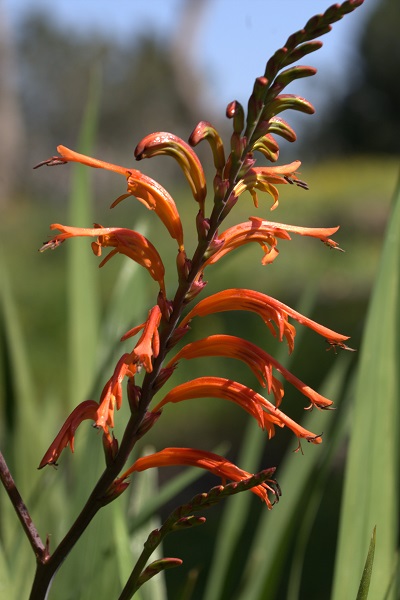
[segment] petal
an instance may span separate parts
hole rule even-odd
[[[237,404],[256,419],[261,428],[267,429],[270,437],[274,434],[273,425],[286,426],[294,432],[297,437],[303,438],[313,443],[318,444],[322,442],[322,438],[303,428],[261,395],[249,388],[238,382],[218,377],[201,377],[174,387],[151,411],[156,413],[168,403],[176,403],[190,399],[212,397],[229,400]]]
[[[203,140],[207,140],[209,143],[213,154],[214,166],[218,173],[221,173],[226,163],[223,142],[218,132],[212,124],[207,121],[201,121],[194,129],[189,138],[189,144],[194,147]]]
[[[62,145],[57,146],[57,150],[62,157],[66,162],[76,162],[88,166],[96,168],[100,168],[111,171],[128,176],[129,170],[123,167],[97,159],[81,154],[70,149]]]
[[[265,254],[262,264],[270,264],[277,257],[278,251],[276,247],[278,238],[291,240],[290,236],[284,229],[263,227],[261,221],[250,221],[236,225],[230,228],[218,235],[214,243],[219,244],[217,249],[203,265],[202,270],[204,270],[208,265],[216,263],[222,257],[233,250],[241,246],[252,242],[256,242],[260,244]]]
[[[49,464],[55,464],[63,449],[69,444],[72,452],[74,452],[74,439],[75,431],[82,421],[88,419],[96,421],[99,407],[98,403],[92,400],[86,400],[78,405],[70,414],[54,440],[45,454],[40,463],[38,468],[40,469]]]
[[[338,243],[328,237],[334,235],[339,230],[339,226],[328,228],[317,228],[303,227],[273,222],[261,219],[258,217],[250,217],[249,219],[253,226],[260,229],[262,231],[268,232],[279,237],[285,237],[281,234],[285,232],[291,232],[303,236],[316,238],[321,240],[325,244],[332,248],[340,250]],[[288,233],[286,239],[291,239]]]
[[[91,228],[82,228],[69,226],[65,226],[60,224],[52,224],[49,228],[53,230],[57,229],[62,232],[57,235],[43,246],[41,250],[55,247],[66,239],[73,237],[99,237],[94,247],[92,247],[96,256],[100,254],[100,247],[113,247],[116,249],[99,264],[102,266],[116,253],[124,254],[139,264],[147,269],[151,276],[160,286],[161,292],[166,296],[164,279],[165,269],[161,258],[158,252],[151,242],[144,236],[132,230],[124,228],[105,228],[101,227]]]
[[[301,165],[301,161],[295,161],[289,164],[269,167],[254,167],[248,170],[245,176],[235,186],[233,192],[235,196],[238,196],[247,190],[254,195],[256,188],[269,194],[273,197],[274,203],[271,210],[275,209],[278,205],[279,192],[274,184],[298,183],[301,187],[306,188],[306,184],[297,178],[296,171]],[[257,203],[254,204],[257,208]]]
[[[295,331],[292,325],[288,321],[288,315],[308,327],[327,339],[328,343],[335,346],[345,347],[344,342],[350,338],[317,323],[279,301],[265,294],[254,290],[234,288],[216,293],[200,301],[186,316],[180,323],[180,327],[184,327],[194,316],[204,316],[215,313],[233,310],[245,310],[254,312],[260,316],[273,333],[271,321],[274,321],[278,329],[280,341],[285,336],[288,342],[289,348],[293,349]]]
[[[138,370],[131,353],[125,353],[118,361],[113,374],[104,387],[101,395],[100,402],[97,413],[96,423],[96,427],[102,428],[106,431],[108,427],[114,428],[114,412],[115,408],[119,410],[122,403],[122,381],[126,376],[133,377]]]
[[[133,194],[150,210],[154,210],[164,224],[167,228],[172,238],[177,240],[179,247],[183,249],[183,230],[179,215],[174,201],[167,191],[157,182],[139,171],[134,169],[129,169],[81,154],[60,145],[56,149],[61,155],[63,162],[77,162],[84,165],[96,168],[101,168],[124,175],[128,181],[128,193],[121,196],[111,205],[113,207],[125,198]]]
[[[230,480],[238,482],[248,478],[251,474],[241,469],[223,457],[213,453],[193,448],[176,448],[172,447],[140,458],[120,478],[121,480],[125,479],[132,473],[165,466],[182,465],[194,466],[204,469],[221,478],[223,482]],[[268,509],[273,507],[268,497],[268,492],[276,494],[275,488],[269,486],[267,482],[272,483],[276,483],[272,480],[267,480],[266,482],[251,489],[251,491],[260,497],[268,505]]]
[[[139,363],[143,365],[148,373],[153,371],[152,358],[157,358],[159,351],[159,338],[158,329],[161,318],[161,311],[157,304],[156,306],[149,311],[148,318],[144,326],[144,330],[142,335],[135,347],[133,351],[134,355],[137,356]]]
[[[158,182],[136,170],[130,170],[128,178],[128,193],[121,196],[112,203],[111,208],[115,207],[120,201],[131,195],[133,195],[149,209],[154,211],[166,227],[172,238],[177,240],[180,250],[184,249],[183,240],[183,228],[175,202],[168,192]]]
[[[205,175],[201,164],[196,154],[190,146],[180,138],[175,135],[168,132],[155,132],[142,139],[137,146],[135,150],[135,157],[139,160],[159,155],[169,155],[176,159],[183,171],[188,181],[195,199],[200,205],[201,212],[204,213],[204,201],[207,193]]]
[[[225,335],[212,335],[184,346],[167,364],[166,368],[173,367],[181,358],[190,359],[207,356],[223,356],[238,359],[246,363],[253,372],[262,386],[267,388],[269,392],[273,389],[276,400],[275,405],[279,406],[283,394],[279,386],[274,389],[273,388],[272,366],[278,371],[316,406],[320,408],[325,408],[332,405],[332,401],[319,394],[294,376],[269,354],[255,344],[237,336]]]

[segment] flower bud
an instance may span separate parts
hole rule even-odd
[[[179,280],[181,282],[186,282],[188,276],[191,268],[191,263],[190,259],[188,259],[185,251],[179,251],[177,257],[176,261]]]
[[[185,300],[184,298],[185,303],[188,303],[196,297],[204,288],[207,284],[207,282],[202,280],[202,273],[199,278],[193,282],[190,288],[190,289],[185,296]]]
[[[229,103],[226,110],[226,114],[227,118],[233,119],[233,128],[235,133],[239,135],[242,133],[244,126],[244,111],[243,106],[236,100]]]
[[[162,411],[158,411],[154,412],[146,412],[142,422],[136,434],[136,438],[139,439],[149,431],[158,420],[160,416]]]
[[[107,466],[110,466],[114,461],[118,451],[118,440],[115,438],[113,432],[111,435],[108,431],[104,431],[102,439],[106,463]]]
[[[198,239],[199,241],[207,239],[208,234],[210,229],[210,223],[209,219],[204,217],[202,213],[199,211],[196,217],[196,224],[198,235]]]
[[[138,408],[141,396],[141,389],[139,386],[135,385],[135,381],[134,377],[129,377],[127,384],[127,395],[130,408],[132,414],[135,414]]]

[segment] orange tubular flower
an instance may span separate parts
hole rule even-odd
[[[128,189],[127,193],[121,196],[114,201],[111,207],[115,206],[121,201],[129,196],[134,196],[150,210],[154,210],[169,232],[172,238],[177,240],[180,250],[183,250],[183,231],[182,226],[175,202],[167,191],[157,182],[151,178],[134,169],[130,169],[89,157],[69,149],[64,146],[60,145],[56,148],[61,157],[54,157],[40,164],[56,165],[71,162],[75,162],[95,168],[100,168],[124,175],[127,179]]]
[[[86,400],[77,406],[72,412],[67,419],[56,437],[45,454],[40,463],[38,468],[40,469],[49,464],[55,465],[63,449],[69,444],[72,452],[74,452],[74,436],[77,428],[83,420],[89,419],[95,421],[97,418],[97,412],[99,408],[98,403],[92,400]]]
[[[173,134],[168,132],[155,132],[142,139],[137,146],[135,150],[135,156],[137,160],[160,155],[169,155],[176,159],[190,185],[194,198],[199,204],[201,213],[204,214],[204,203],[207,193],[206,182],[203,168],[196,154],[190,146],[180,138]]]
[[[223,142],[218,132],[212,124],[207,121],[202,121],[201,120],[190,135],[189,142],[190,146],[195,146],[199,143],[204,140],[208,141],[212,151],[214,163],[217,172],[221,173],[225,165],[225,154]]]
[[[125,377],[133,377],[138,371],[142,364],[148,373],[153,370],[152,357],[157,357],[159,352],[159,339],[158,328],[161,318],[161,309],[156,305],[149,312],[146,322],[128,331],[121,339],[121,341],[128,339],[143,329],[143,333],[131,353],[125,353],[119,360],[115,368],[112,376],[103,388],[96,422],[96,426],[102,428],[106,431],[108,427],[114,428],[114,412],[115,408],[119,410],[122,403],[122,382]]]
[[[136,374],[138,367],[138,358],[129,353],[125,353],[119,360],[114,370],[113,374],[104,387],[101,396],[95,426],[101,428],[106,432],[109,427],[114,428],[114,412],[115,408],[119,410],[122,403],[122,381],[127,376],[132,377]]]
[[[302,427],[294,421],[261,395],[249,388],[237,382],[225,378],[213,377],[201,377],[174,387],[151,411],[156,414],[168,403],[176,403],[190,399],[212,397],[224,399],[234,402],[255,418],[261,428],[267,430],[270,439],[275,433],[275,425],[282,427],[286,426],[293,431],[298,438],[303,438],[317,445],[322,442],[321,436],[316,435]]]
[[[280,342],[286,337],[290,353],[294,348],[295,327],[288,322],[289,316],[323,336],[331,346],[338,346],[344,349],[350,349],[343,343],[350,338],[317,323],[286,305],[267,295],[254,290],[234,288],[216,293],[200,301],[186,316],[180,323],[180,327],[184,327],[195,316],[205,316],[214,313],[235,310],[244,310],[258,313],[275,337],[276,332],[272,324],[272,320],[278,329]]]
[[[276,406],[280,405],[283,395],[283,390],[281,384],[272,374],[272,366],[280,373],[295,387],[311,401],[311,405],[320,408],[326,408],[332,405],[332,401],[319,394],[294,376],[269,354],[254,344],[240,337],[228,335],[212,335],[184,346],[166,366],[166,368],[173,368],[181,358],[190,359],[207,356],[223,356],[238,359],[246,363],[253,372],[262,386],[267,387],[268,393],[273,392]]]
[[[117,481],[122,481],[134,472],[138,472],[146,470],[150,468],[156,468],[165,466],[184,465],[202,468],[221,478],[224,485],[227,480],[239,482],[252,476],[251,474],[241,469],[226,459],[218,455],[213,453],[191,448],[177,448],[171,447],[138,459]],[[265,482],[251,489],[251,491],[261,498],[267,505],[269,509],[273,508],[268,496],[268,492],[276,495],[276,490]],[[273,471],[271,468],[271,475]]]
[[[271,208],[273,211],[278,205],[279,193],[277,188],[272,184],[282,184],[293,183],[307,189],[307,185],[297,177],[296,171],[302,163],[299,161],[295,161],[287,165],[267,167],[254,167],[249,170],[244,177],[236,185],[233,190],[234,197],[239,197],[244,191],[249,191],[252,196],[255,207],[258,207],[258,199],[256,189],[266,192],[271,195],[274,200],[274,204]]]
[[[132,329],[125,334],[120,340],[123,341],[134,335],[144,328],[143,334],[134,348],[133,353],[138,359],[139,363],[143,364],[147,372],[151,372],[153,370],[152,361],[152,357],[157,358],[159,351],[159,338],[158,329],[161,318],[161,311],[158,304],[149,311],[149,312],[147,321],[141,325]]]
[[[255,217],[250,217],[249,221],[234,226],[228,229],[215,238],[214,243],[217,249],[203,265],[203,270],[207,266],[216,262],[223,256],[236,248],[251,242],[256,242],[260,244],[265,254],[262,260],[262,264],[266,265],[272,263],[277,256],[279,252],[277,248],[277,238],[291,240],[289,231],[304,236],[318,238],[331,248],[339,249],[338,244],[328,237],[337,232],[340,227],[326,228],[313,228],[301,227],[271,222]]]
[[[49,248],[53,249],[62,243],[66,239],[79,236],[98,237],[97,241],[92,243],[93,252],[100,257],[102,247],[112,247],[116,248],[98,265],[101,267],[117,253],[124,254],[139,264],[147,269],[153,279],[159,284],[162,295],[166,295],[164,279],[165,269],[161,258],[156,249],[147,238],[135,231],[123,228],[105,228],[101,227],[91,228],[83,228],[66,226],[59,224],[52,224],[49,228],[53,230],[57,229],[62,232],[48,242],[44,244],[40,250],[43,251]]]

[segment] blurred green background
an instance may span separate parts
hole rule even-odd
[[[92,82],[97,113],[93,118],[90,154],[108,161],[139,167],[162,183],[174,197],[183,220],[189,254],[195,239],[194,219],[197,208],[175,163],[161,158],[134,166],[132,150],[144,134],[160,129],[169,130],[187,139],[196,122],[207,117],[225,134],[230,124],[196,90],[213,88],[188,51],[185,60],[179,60],[185,50],[182,40],[152,37],[151,32],[124,42],[97,32],[94,36],[63,28],[49,13],[31,12],[6,34],[1,45],[2,79],[0,114],[3,133],[0,176],[2,286],[11,292],[14,315],[5,312],[2,334],[3,367],[1,444],[21,489],[31,500],[41,533],[53,530],[56,540],[89,490],[82,485],[95,478],[101,466],[100,440],[88,426],[78,431],[75,457],[62,456],[58,472],[38,473],[34,469],[71,408],[88,397],[96,397],[112,370],[106,359],[123,353],[117,342],[123,331],[143,321],[158,291],[148,275],[124,271],[123,258],[117,257],[99,273],[88,242],[81,244],[82,260],[88,259],[86,282],[92,282],[94,320],[103,321],[101,335],[91,341],[80,357],[74,356],[74,342],[71,338],[71,257],[66,244],[53,253],[40,254],[36,251],[48,237],[48,224],[56,222],[89,227],[94,220],[104,226],[139,227],[158,248],[167,266],[167,290],[172,296],[175,284],[175,246],[154,216],[130,199],[109,212],[110,202],[125,191],[123,179],[98,171],[89,173],[93,202],[81,211],[67,200],[77,184],[70,166],[32,171],[32,165],[54,154],[57,143],[77,147]],[[399,123],[400,82],[393,74],[400,65],[399,45],[387,42],[400,29],[399,9],[393,10],[394,2],[377,1],[352,40],[355,63],[343,76],[330,104],[325,96],[322,116],[288,119],[302,135],[292,148],[283,143],[279,163],[302,159],[301,176],[310,186],[309,192],[290,186],[282,187],[279,208],[271,214],[269,197],[260,197],[260,208],[254,209],[250,196],[241,198],[226,225],[242,221],[253,215],[300,226],[341,226],[335,238],[346,253],[332,252],[317,241],[297,237],[279,243],[280,255],[273,265],[262,267],[260,247],[249,247],[231,254],[207,272],[207,294],[228,287],[252,287],[295,307],[306,306],[307,315],[331,328],[351,336],[351,346],[359,349],[369,300],[398,173],[400,148]],[[242,411],[212,399],[168,407],[146,440],[158,449],[168,446],[190,446],[213,450],[223,442],[228,458],[236,459],[245,431]],[[318,600],[330,596],[346,447],[345,442],[336,454],[313,529],[314,543],[307,551],[298,597]],[[219,507],[208,512],[206,526],[167,540],[165,554],[184,558],[184,567],[166,576],[171,598],[185,597],[181,586],[189,573],[201,573],[192,598],[202,598],[221,512]],[[349,378],[357,358],[325,352],[325,341],[306,331],[291,365],[294,374],[318,390],[333,366],[342,365]],[[251,340],[272,353],[280,350],[254,315],[228,313],[193,322],[190,339],[213,333],[231,333]],[[242,365],[218,358],[181,364],[170,385],[205,374],[231,377],[255,388],[254,380]],[[297,441],[281,431],[272,441],[264,444],[262,468],[280,464],[287,449],[294,451]],[[17,366],[9,354],[7,320],[15,318],[19,325],[27,358]],[[290,415],[299,418],[304,404],[299,393],[287,387],[283,406]],[[215,484],[215,480],[202,478],[181,493],[181,501]],[[254,534],[261,506],[253,498],[244,537]],[[239,598],[234,577],[220,598]],[[176,16],[183,24],[194,8],[186,1]],[[303,94],[326,84],[328,72],[321,81],[307,80]],[[277,598],[289,597],[284,575],[277,585]],[[122,307],[118,322],[109,318],[109,304]],[[51,598],[70,598],[61,582]],[[198,150],[207,167],[212,167],[207,147]],[[245,559],[246,543],[236,553],[237,566]],[[238,44],[233,42],[226,55],[234,62]],[[53,492],[58,480],[65,475],[64,491]],[[299,29],[311,15],[305,6],[303,19],[294,26]],[[73,363],[82,385],[70,380]],[[325,561],[316,575],[315,562],[322,553]],[[79,470],[86,465],[90,472],[82,483]],[[174,500],[161,510],[164,516],[177,504]],[[190,75],[182,88],[182,69],[189,69]],[[46,497],[61,508],[45,509]],[[284,489],[283,501],[275,510],[281,510],[291,489]],[[3,545],[16,534],[3,532]],[[323,42],[334,43],[335,29]],[[20,444],[15,448],[15,433],[19,427]],[[357,20],[364,7],[348,18]],[[124,417],[118,415],[117,434]],[[392,49],[382,58],[383,47]],[[105,541],[104,558],[110,550]],[[307,446],[306,453],[319,451]],[[161,472],[162,482],[170,476]]]

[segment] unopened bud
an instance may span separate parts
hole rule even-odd
[[[165,297],[165,295],[160,292],[157,299],[157,303],[161,311],[162,316],[164,320],[168,322],[173,309],[173,303]]]
[[[138,408],[141,396],[141,388],[135,384],[134,377],[129,377],[127,384],[127,395],[130,408],[132,414],[135,414]]]
[[[125,481],[119,478],[112,483],[105,494],[102,499],[102,505],[104,506],[115,500],[117,498],[129,487],[129,482]]]
[[[207,282],[202,280],[202,274],[199,279],[194,281],[192,284],[190,289],[185,296],[185,303],[188,303],[196,297],[204,288],[207,284]]]
[[[146,412],[142,422],[136,434],[136,438],[139,439],[149,431],[157,421],[161,414],[161,410],[156,412]]]
[[[230,103],[229,103],[226,110],[226,114],[227,118],[233,119],[233,126],[234,132],[240,135],[242,133],[244,126],[244,111],[242,105],[236,100]]]
[[[204,217],[202,213],[199,211],[196,217],[196,224],[198,235],[198,239],[199,241],[204,240],[207,238],[209,230],[210,230],[210,223],[209,219]]]
[[[102,440],[106,463],[107,466],[110,466],[114,461],[118,451],[118,442],[113,433],[111,435],[108,431],[104,431]]]
[[[172,334],[168,341],[167,348],[169,350],[175,346],[184,336],[190,330],[190,326],[188,325],[184,325],[186,326],[176,328]]]
[[[176,363],[170,367],[161,369],[160,372],[155,380],[153,384],[153,388],[154,392],[157,392],[166,382],[170,378],[174,371],[177,366],[177,363]]]

